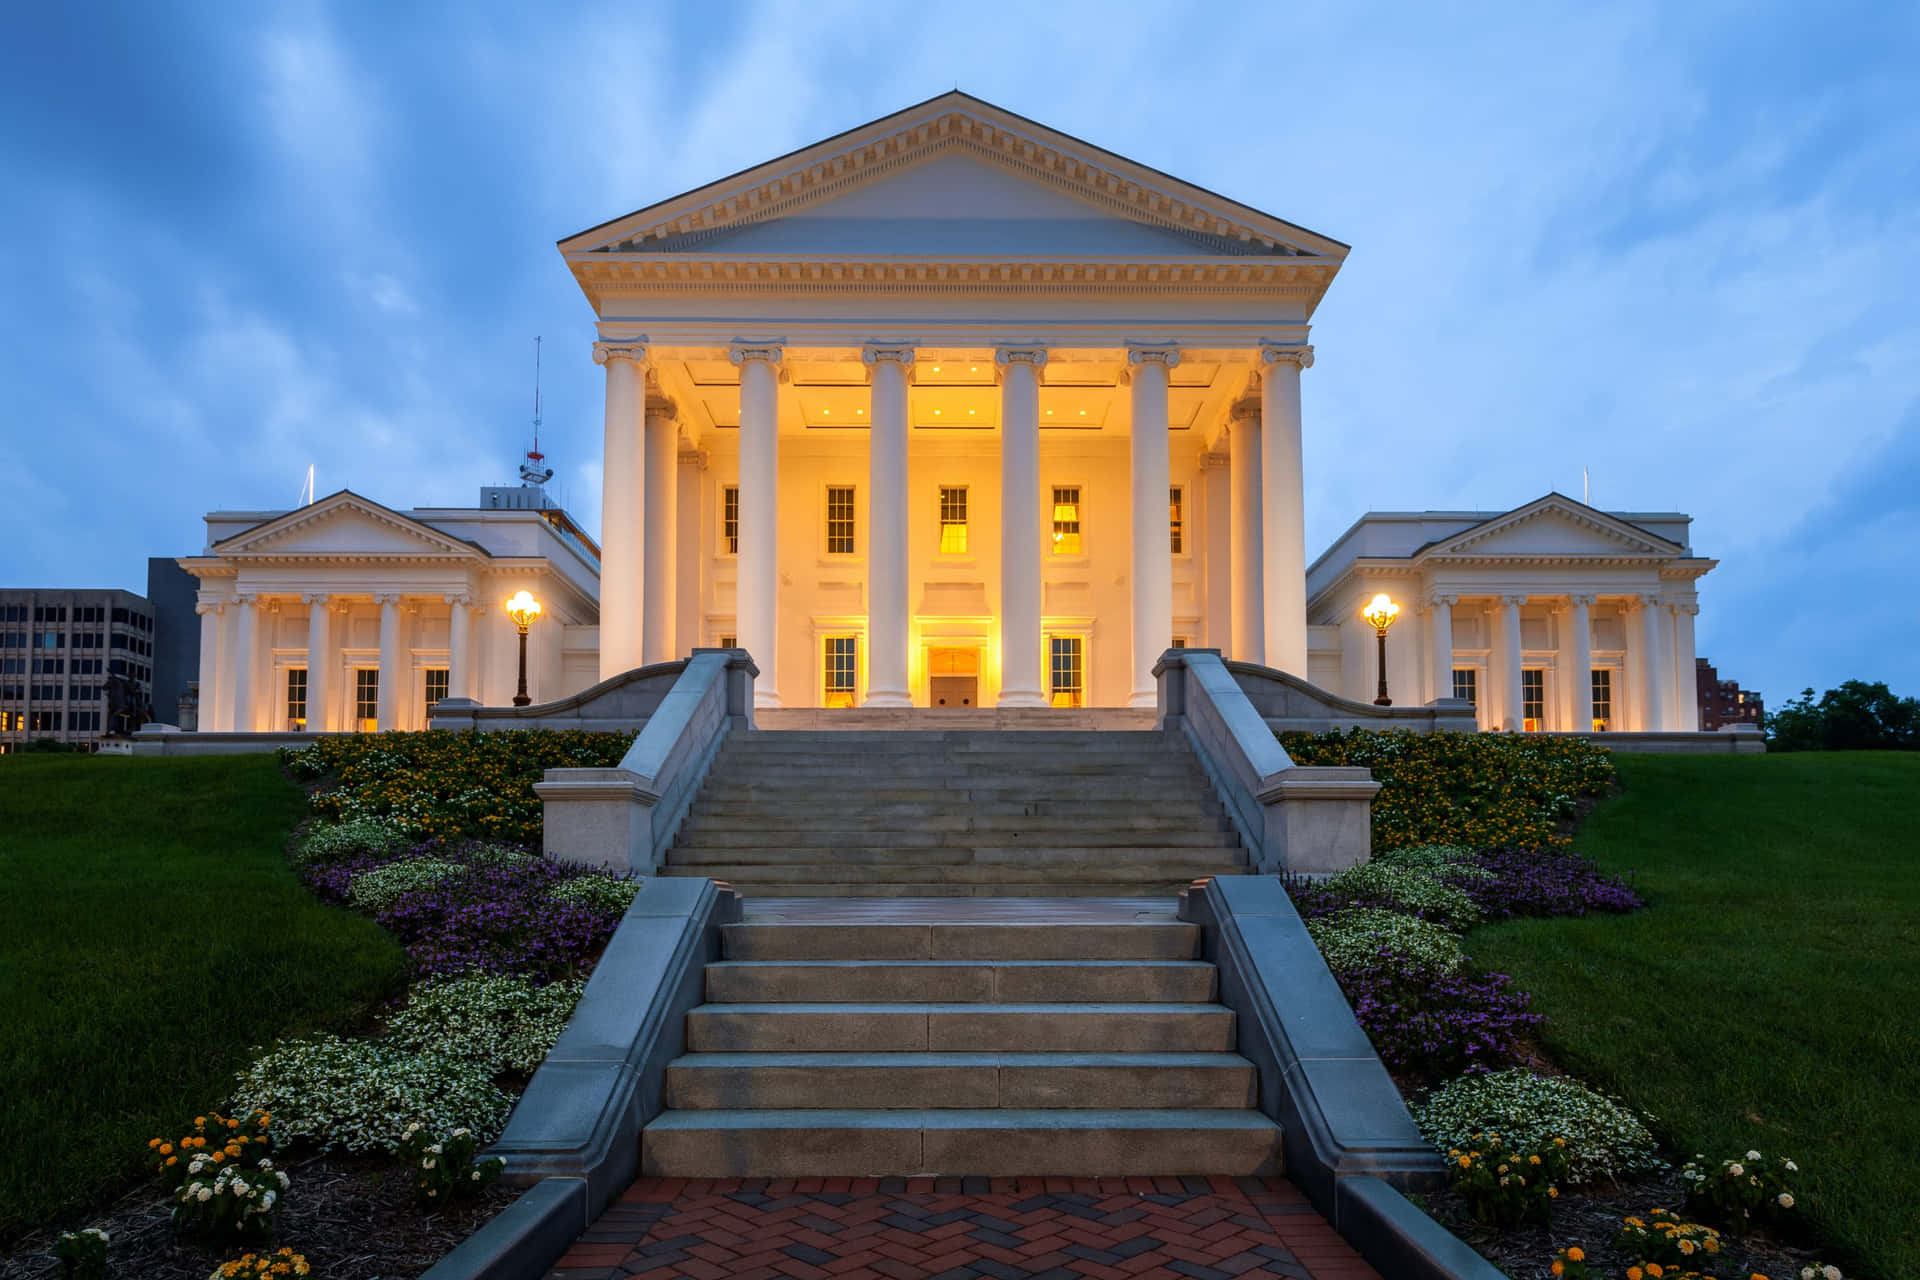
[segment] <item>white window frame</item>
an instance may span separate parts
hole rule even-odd
[[[865,702],[868,685],[869,632],[865,616],[839,616],[812,618],[810,660],[812,671],[813,707],[824,708],[826,704],[825,645],[829,637],[853,637],[856,646],[855,688],[852,706],[857,708]]]
[[[1042,563],[1065,565],[1086,564],[1089,558],[1090,533],[1088,515],[1088,486],[1079,480],[1065,481],[1056,480],[1046,484],[1043,515],[1046,532],[1046,545]],[[1071,553],[1058,552],[1053,536],[1053,512],[1058,503],[1055,491],[1060,489],[1073,489],[1077,494],[1079,550]]]
[[[736,482],[731,484],[723,483],[719,485],[718,504],[718,526],[715,555],[719,558],[736,559],[741,511],[740,498],[740,485]],[[726,529],[727,517],[727,495],[730,490],[734,496],[734,506],[735,532],[733,536],[734,545],[730,547]]]
[[[936,556],[942,563],[955,565],[970,563],[975,553],[972,534],[973,504],[969,483],[950,484],[942,483],[936,486]],[[965,514],[960,526],[964,531],[966,546],[964,551],[950,552],[944,548],[944,535],[947,524],[945,517],[945,494],[951,490],[960,492]]]
[[[1169,511],[1169,555],[1175,559],[1184,561],[1191,560],[1193,555],[1192,533],[1194,526],[1192,518],[1191,497],[1194,486],[1186,483],[1169,482],[1169,508],[1172,504],[1172,494],[1178,492],[1181,512],[1180,525],[1181,541],[1179,549],[1172,549],[1171,544],[1172,522],[1170,509]]]
[[[842,480],[828,480],[821,483],[818,490],[817,521],[818,554],[822,565],[841,566],[865,563],[865,556],[861,554],[861,530],[866,518],[862,503],[862,486],[855,482]],[[830,500],[832,491],[837,489],[850,490],[853,496],[853,527],[852,550],[847,552],[829,551]]]

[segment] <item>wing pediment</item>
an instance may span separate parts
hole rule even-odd
[[[486,558],[482,550],[400,513],[344,490],[327,498],[272,519],[215,544],[213,551],[224,557],[301,557],[344,556],[368,558],[397,557]]]
[[[1684,553],[1680,546],[1611,515],[1553,494],[1536,502],[1436,542],[1421,553],[1422,558],[1441,556],[1505,557],[1621,556],[1625,555],[1672,556]]]

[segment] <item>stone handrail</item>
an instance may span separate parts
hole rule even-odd
[[[1478,729],[1473,703],[1447,697],[1422,706],[1385,707],[1345,698],[1320,688],[1293,674],[1253,663],[1230,661],[1223,663],[1259,715],[1272,728],[1278,731],[1362,728],[1380,730],[1404,730],[1419,733],[1447,731],[1474,732]]]
[[[744,650],[695,649],[616,768],[549,769],[534,789],[543,803],[543,849],[547,858],[607,867],[621,873],[654,874],[727,732],[752,727],[752,682],[758,671]]]
[[[1183,731],[1213,782],[1249,850],[1256,871],[1324,874],[1367,861],[1370,850],[1370,804],[1379,787],[1365,767],[1296,765],[1216,649],[1168,649],[1155,665],[1160,729]]]
[[[466,698],[445,698],[434,705],[429,726],[436,730],[568,729],[626,731],[651,717],[685,670],[687,659],[630,669],[565,698],[524,707],[487,706]]]

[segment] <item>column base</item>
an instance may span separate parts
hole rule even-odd
[[[1148,689],[1143,691],[1135,691],[1130,697],[1128,705],[1133,708],[1155,709],[1158,704],[1158,689]]]
[[[913,704],[910,696],[906,692],[883,691],[871,691],[862,704],[862,708],[910,708]]]
[[[1048,699],[1037,690],[1010,690],[1002,689],[996,704],[997,708],[1044,708],[1050,705]]]
[[[759,709],[778,709],[783,705],[777,691],[756,682],[754,690],[754,708]]]

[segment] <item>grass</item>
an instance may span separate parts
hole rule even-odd
[[[1891,1279],[1920,1265],[1920,864],[1920,753],[1809,753],[1735,757],[1619,756],[1624,794],[1598,805],[1573,845],[1615,873],[1632,871],[1650,909],[1625,917],[1517,921],[1474,931],[1468,943],[1476,961],[1513,974],[1550,1019],[1545,1038],[1562,1066],[1654,1116],[1656,1130],[1681,1156],[1701,1151],[1714,1161],[1752,1149],[1794,1157],[1802,1168],[1801,1208],[1840,1266]]]
[[[0,760],[0,939],[0,1152],[0,1241],[73,1220],[73,1214],[103,1205],[138,1176],[146,1142],[220,1102],[251,1047],[288,1032],[352,1023],[375,997],[399,990],[405,971],[400,947],[368,919],[317,903],[282,858],[286,838],[304,812],[303,796],[268,756],[165,759],[14,755]]]

